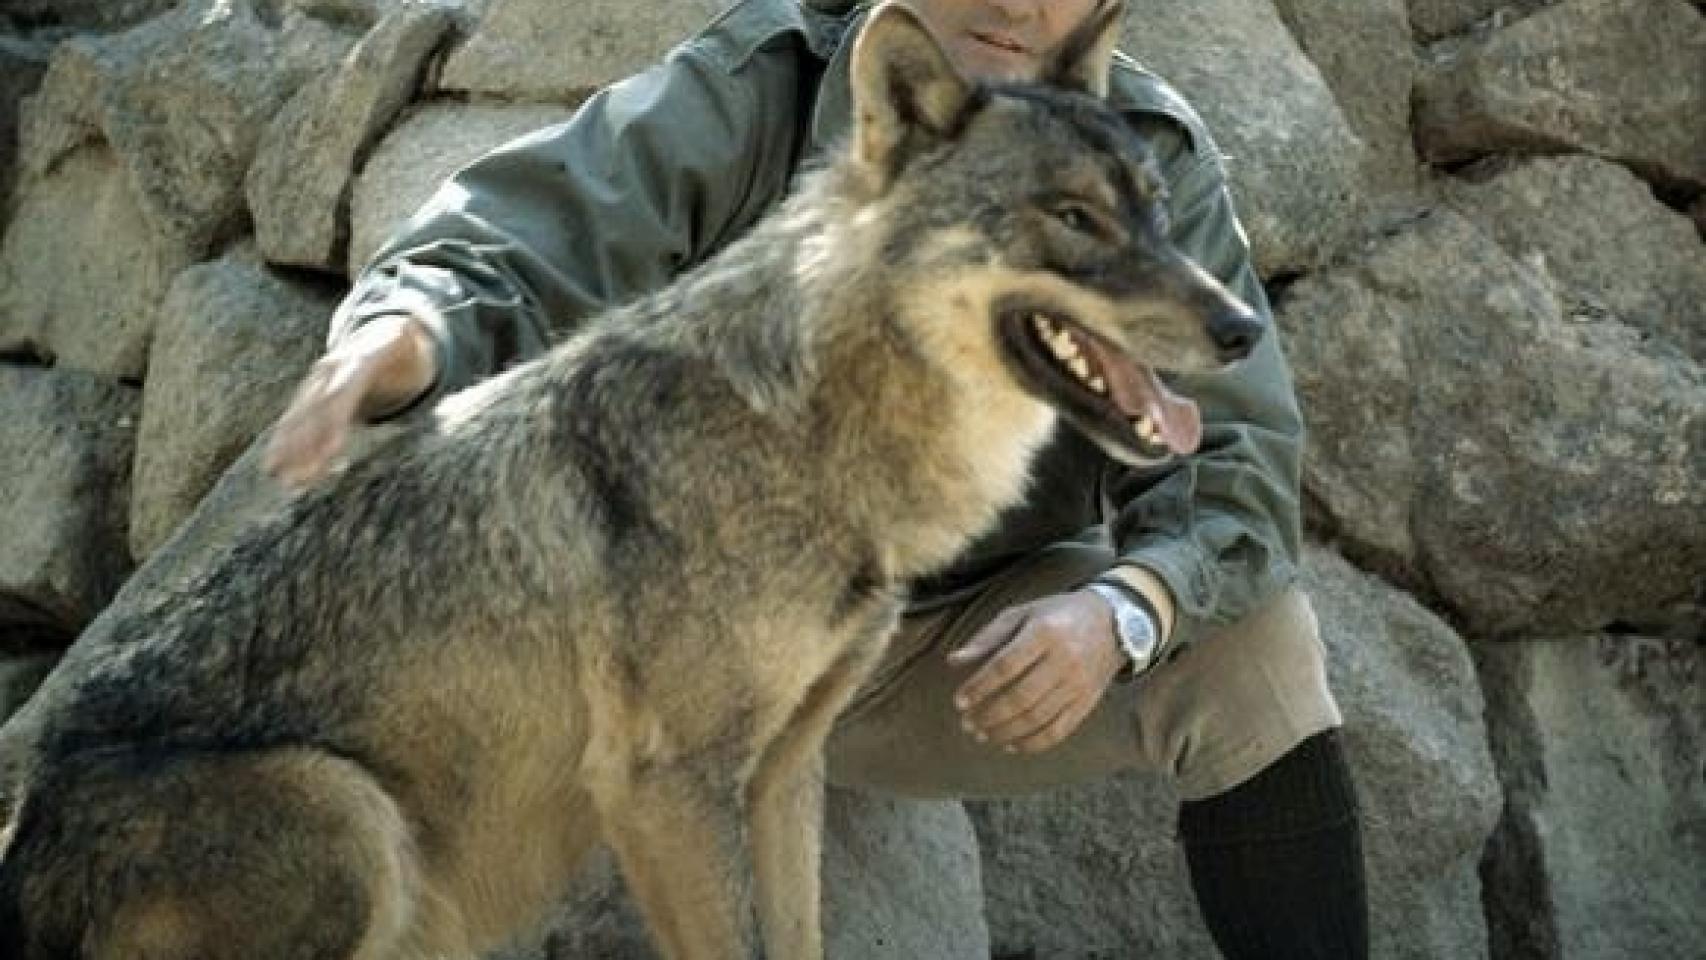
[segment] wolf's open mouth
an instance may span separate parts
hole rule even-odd
[[[1152,368],[1134,362],[1124,352],[1079,325],[1039,310],[1006,312],[1000,325],[1028,375],[1071,386],[1072,411],[1089,417],[1106,429],[1115,430],[1145,460],[1160,461],[1172,455],[1194,452],[1201,440],[1201,418],[1195,404],[1174,394],[1163,385]]]

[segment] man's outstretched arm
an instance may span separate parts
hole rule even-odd
[[[332,319],[328,354],[312,369],[274,431],[267,462],[279,479],[298,487],[312,483],[334,462],[356,424],[418,408],[543,350],[589,315],[661,287],[749,225],[785,188],[796,145],[796,125],[781,119],[797,106],[794,64],[786,50],[764,50],[737,61],[727,55],[728,38],[713,28],[681,46],[662,64],[594,95],[569,121],[519,139],[474,162],[446,181],[416,216],[373,257]]]

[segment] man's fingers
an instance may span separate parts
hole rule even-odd
[[[1052,748],[1067,739],[1088,717],[1095,702],[1093,698],[1087,703],[1082,700],[1073,700],[1051,720],[1025,736],[1007,744],[1010,749],[1024,753],[1035,753]]]
[[[951,666],[962,666],[981,661],[992,653],[1005,647],[1022,625],[1024,619],[1023,608],[1009,608],[997,615],[962,645],[949,652],[948,659]]]
[[[1037,655],[1023,672],[979,701],[970,703],[963,711],[963,719],[978,730],[988,733],[995,727],[1028,710],[1054,694],[1055,690],[1062,685],[1065,678],[1052,657]]]
[[[998,652],[980,667],[955,693],[955,706],[964,711],[972,710],[986,699],[1022,676],[1045,651],[1044,645],[1030,642],[1032,634],[1021,629],[1009,638]]]
[[[320,479],[346,444],[358,397],[349,380],[334,386],[335,379],[325,367],[317,365],[307,378],[276,426],[269,441],[263,464],[281,483],[293,489],[301,489]]]
[[[276,440],[273,446],[276,457],[268,466],[283,485],[294,490],[300,490],[315,483],[325,475],[331,463],[342,450],[347,435],[346,431],[316,426],[305,426],[301,432],[285,439],[282,447]]]
[[[1013,703],[999,720],[975,722],[974,729],[989,741],[1001,746],[1013,745],[1043,729],[1075,704],[1077,695],[1068,685],[1058,685],[1021,705]],[[1017,701],[1017,697],[1000,696],[994,699],[1006,705],[1010,699]]]

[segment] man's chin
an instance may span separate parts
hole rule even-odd
[[[1027,54],[1004,50],[973,40],[960,45],[954,56],[955,64],[968,78],[988,82],[1020,82],[1034,80],[1038,74],[1038,64]]]

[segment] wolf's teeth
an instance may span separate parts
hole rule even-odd
[[[1092,391],[1098,394],[1106,394],[1107,390],[1105,379],[1097,375],[1089,380],[1088,385]]]
[[[1081,356],[1072,359],[1068,365],[1073,374],[1079,379],[1087,382],[1090,376],[1090,369],[1088,361]]]
[[[1050,344],[1051,348],[1057,356],[1064,360],[1070,361],[1079,355],[1080,350],[1076,339],[1067,330],[1060,330],[1055,337],[1051,339]]]
[[[1032,325],[1038,332],[1046,337],[1052,337],[1056,328],[1054,322],[1045,315],[1039,313],[1031,316]]]
[[[1132,425],[1141,438],[1150,442],[1160,442],[1160,432],[1158,427],[1150,416],[1146,414],[1131,420]]]

